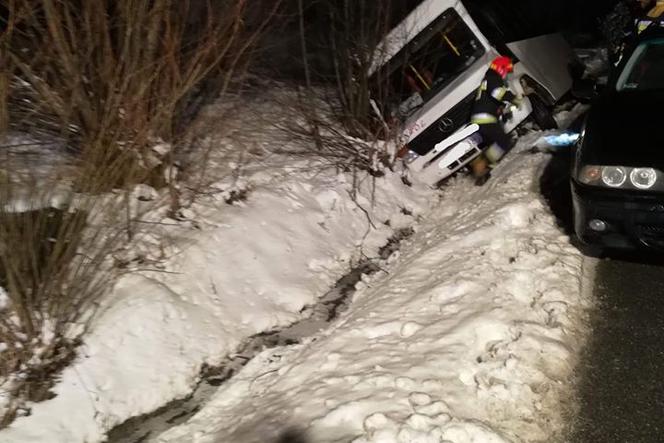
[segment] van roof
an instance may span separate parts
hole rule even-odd
[[[375,51],[369,73],[371,75],[378,70],[397,54],[409,41],[423,30],[445,11],[460,4],[459,0],[424,0],[382,40]]]

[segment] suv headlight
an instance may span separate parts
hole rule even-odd
[[[607,186],[617,188],[622,186],[625,182],[627,178],[627,173],[624,167],[609,166],[609,167],[602,167],[601,178],[602,182]]]
[[[577,178],[581,183],[591,185],[596,184],[601,178],[602,172],[602,168],[599,166],[584,166],[580,171]]]
[[[655,188],[661,188],[658,190],[664,190],[664,184],[658,183],[658,180],[663,173],[652,168],[636,168],[620,166],[609,166],[587,165],[581,168],[577,175],[576,179],[580,182],[587,185],[613,188],[628,189],[649,190]]]
[[[657,180],[657,173],[654,169],[650,168],[636,168],[631,171],[630,176],[630,181],[636,188],[641,189],[649,189],[653,187]]]

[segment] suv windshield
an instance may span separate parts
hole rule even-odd
[[[616,87],[617,91],[630,90],[653,90],[657,89],[664,90],[664,39],[658,39],[642,43],[635,49],[625,66],[618,80]]]
[[[384,110],[387,114],[400,119],[404,119],[418,109],[485,53],[482,45],[455,10],[450,8],[414,38],[380,70],[375,74],[373,79],[374,98],[383,98]]]

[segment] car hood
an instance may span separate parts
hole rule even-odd
[[[653,91],[635,92],[631,91],[604,96],[593,105],[588,117],[582,153],[583,163],[588,164],[637,166],[649,166],[664,169],[664,91]]]

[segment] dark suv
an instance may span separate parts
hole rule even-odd
[[[664,29],[657,29],[641,36],[626,49],[618,66],[613,70],[606,88],[595,101],[587,117],[585,127],[577,145],[571,180],[576,234],[583,243],[611,248],[627,248],[648,247],[664,250]]]

